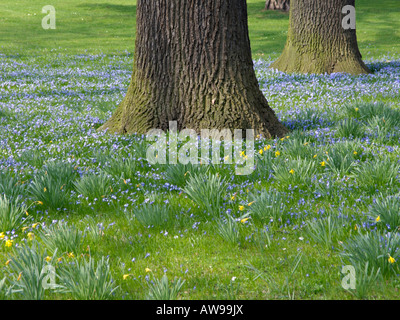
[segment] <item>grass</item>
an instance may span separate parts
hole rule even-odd
[[[260,87],[282,122],[293,131],[286,138],[271,140],[257,139],[255,143],[257,169],[249,176],[236,176],[233,165],[208,167],[150,165],[145,158],[147,143],[138,135],[114,136],[96,132],[96,128],[106,121],[125,94],[131,76],[134,29],[135,1],[68,1],[54,1],[58,17],[56,30],[43,30],[40,26],[42,5],[35,1],[0,3],[0,169],[0,191],[11,202],[3,207],[5,223],[0,235],[0,297],[7,299],[31,298],[60,299],[102,298],[109,299],[362,299],[397,299],[400,284],[398,276],[398,212],[400,144],[398,132],[400,104],[399,8],[394,0],[358,2],[358,31],[360,47],[368,66],[375,71],[374,75],[357,77],[346,75],[287,75],[271,71],[268,67],[284,47],[289,15],[283,13],[262,11],[264,1],[248,1],[250,34]],[[360,280],[355,291],[345,291],[341,285],[343,264],[355,264]],[[63,290],[43,290],[35,284],[45,276],[41,272],[48,263],[56,269],[56,282]],[[94,284],[94,278],[101,278],[103,283]],[[389,238],[393,248],[384,243]],[[99,296],[91,295],[94,287]],[[18,205],[9,210],[16,200]]]

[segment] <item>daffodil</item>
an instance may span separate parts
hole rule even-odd
[[[46,262],[50,262],[52,258],[49,256],[48,255],[45,259]]]
[[[247,220],[248,222],[249,218],[245,218],[240,221],[243,225]]]
[[[275,154],[276,158],[277,157],[281,154],[280,151],[276,151]]]
[[[264,149],[260,149],[259,152],[260,155],[262,155],[264,151],[262,150]]]
[[[148,268],[146,268],[145,271],[147,273],[152,272],[152,270]]]
[[[376,222],[380,222],[381,220],[380,216],[378,216],[375,220]]]
[[[266,151],[271,149],[271,145],[267,145],[264,149]]]
[[[7,241],[6,239],[5,246],[7,247],[11,247],[13,242],[13,240],[8,239]]]
[[[255,201],[248,203],[248,206],[251,206]]]
[[[22,277],[22,272],[20,272],[18,277],[17,280],[17,281],[21,281],[20,280]]]
[[[243,211],[245,207],[242,205],[240,207],[239,205],[239,210],[242,211]]]
[[[1,232],[0,235],[0,241],[2,238],[3,240],[5,236],[4,232]]]
[[[67,253],[67,256],[70,258],[74,258],[75,257],[73,252],[69,252],[71,253]]]
[[[34,233],[30,232],[27,234],[29,240],[33,240],[34,238]]]
[[[295,173],[294,169],[292,169],[288,172],[293,175]]]
[[[393,257],[389,255],[389,257],[388,261],[390,264],[394,264],[396,261]]]
[[[43,205],[43,203],[44,202],[40,201],[35,202],[40,205]]]
[[[323,161],[320,163],[322,167],[325,167],[326,165],[327,164]]]
[[[11,261],[10,259],[6,261],[5,265],[7,266]]]
[[[32,228],[34,229],[41,223],[34,223],[33,225],[32,223]]]
[[[123,280],[125,280],[131,276],[130,274],[127,274],[123,275]]]

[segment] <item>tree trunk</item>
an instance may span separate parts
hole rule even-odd
[[[287,130],[279,121],[259,88],[254,70],[248,33],[246,0],[137,0],[137,34],[132,79],[126,96],[113,115],[101,128],[120,133],[145,133],[150,129],[168,130],[169,121],[178,121],[178,130],[193,129],[198,132],[202,129],[254,129],[256,134],[261,134],[265,137],[279,137],[286,134]]]
[[[271,67],[284,72],[309,73],[329,73],[343,72],[353,74],[365,74],[370,72],[363,62],[357,43],[356,30],[343,28],[342,21],[346,16],[342,11],[343,7],[347,5],[355,6],[355,0],[292,0],[290,11],[290,23],[288,33],[287,42],[282,54],[271,66]]]
[[[290,0],[266,0],[265,10],[278,10],[289,11],[290,7]]]

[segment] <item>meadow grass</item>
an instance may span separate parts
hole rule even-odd
[[[249,26],[256,72],[261,89],[279,118],[291,131],[286,138],[270,140],[259,138],[255,141],[256,170],[249,176],[236,176],[233,164],[210,167],[151,165],[145,159],[147,143],[142,135],[111,135],[95,130],[107,120],[125,95],[130,79],[133,55],[135,1],[67,1],[54,1],[58,17],[56,30],[41,30],[41,4],[35,1],[1,3],[0,56],[0,191],[9,202],[2,201],[4,230],[0,230],[0,280],[0,297],[6,299],[158,299],[326,299],[397,298],[400,285],[398,275],[398,222],[400,141],[398,116],[400,109],[399,7],[395,0],[358,2],[358,38],[365,61],[375,74],[365,76],[285,74],[268,69],[271,61],[277,57],[285,44],[288,22],[287,13],[262,11],[264,1],[249,1]],[[56,267],[58,290],[43,290],[36,285],[46,264]],[[348,292],[341,287],[342,267],[354,263],[358,276],[357,290]],[[95,287],[98,296],[90,295]]]

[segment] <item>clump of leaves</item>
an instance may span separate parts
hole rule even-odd
[[[6,195],[0,195],[0,230],[5,231],[11,231],[17,229],[23,225],[26,218],[26,214],[28,207],[24,203],[21,198],[17,198],[12,200],[9,200]]]
[[[202,208],[206,210],[213,215],[219,215],[221,205],[224,197],[226,193],[227,183],[226,179],[218,175],[210,173],[207,174],[203,173],[191,175],[186,185],[183,190],[189,197],[191,199]]]
[[[108,300],[112,298],[114,293],[118,287],[112,277],[108,258],[103,257],[96,263],[94,259],[90,257],[89,259],[84,259],[81,261],[74,259],[73,263],[64,264],[62,268],[59,270],[62,289],[59,291],[69,293],[77,300]]]
[[[163,274],[165,275],[160,279],[155,278],[153,281],[149,282],[149,287],[148,300],[176,300],[186,280],[182,280],[175,277],[174,281],[170,283],[168,279],[167,275]]]
[[[77,192],[85,197],[92,200],[96,198],[99,199],[108,195],[112,192],[112,180],[110,176],[105,173],[101,171],[99,174],[91,173],[87,175],[82,176],[78,181],[74,182],[74,185]]]

